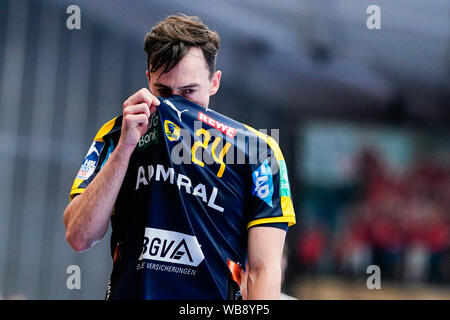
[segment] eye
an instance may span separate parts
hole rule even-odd
[[[166,89],[161,89],[163,90],[158,90],[159,95],[162,97],[167,97],[171,95],[171,91]]]
[[[184,91],[183,89],[183,94],[188,94],[186,95],[192,94],[196,91],[193,89],[185,89]]]

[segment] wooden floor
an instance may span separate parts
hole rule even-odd
[[[364,278],[360,281],[352,280],[353,281],[330,277],[321,277],[319,278],[298,278],[295,282],[294,289],[288,293],[299,299],[314,300],[370,300],[374,299],[403,300],[426,300],[428,299],[439,300],[443,299],[450,300],[450,286],[445,287],[424,285],[403,285],[392,283],[383,282],[380,289],[368,289]]]

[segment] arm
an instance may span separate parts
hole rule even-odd
[[[280,298],[281,284],[281,263],[286,231],[278,228],[270,227],[257,226],[249,229],[248,240],[248,263],[246,291],[247,300],[276,300]]]
[[[104,166],[82,194],[76,197],[70,202],[65,211],[63,216],[63,220],[66,230],[66,240],[75,251],[79,252],[88,249],[101,239],[105,234],[109,226],[110,216],[127,170],[130,157],[137,143],[143,134],[148,130],[150,111],[154,112],[156,106],[160,104],[159,100],[155,97],[146,89],[142,89],[129,98],[124,104],[121,136],[117,146]]]
[[[111,214],[113,208],[127,169],[130,155],[129,150],[120,147],[116,147],[106,164],[83,193],[75,197],[69,204],[64,212],[63,219],[66,230],[66,239],[73,249],[78,252],[84,251],[92,246],[104,236],[108,228]]]

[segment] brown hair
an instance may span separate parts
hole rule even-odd
[[[219,35],[215,31],[211,31],[197,16],[187,16],[183,14],[169,16],[164,20],[157,23],[145,36],[144,49],[147,54],[147,67],[149,72],[154,72],[164,66],[162,74],[166,73],[173,69],[177,64],[186,54],[191,47],[200,47],[206,60],[211,77],[215,70],[216,58],[219,47],[220,39]]]

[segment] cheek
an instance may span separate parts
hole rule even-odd
[[[159,94],[155,87],[153,87],[149,82],[149,90],[152,95],[156,96],[160,95]]]
[[[209,102],[209,92],[208,90],[202,91],[199,90],[190,97],[188,98],[190,99],[194,102],[202,106],[207,107]]]

